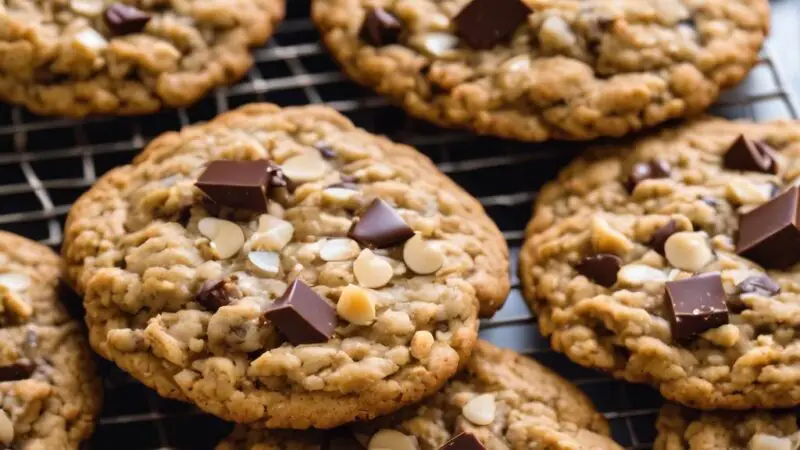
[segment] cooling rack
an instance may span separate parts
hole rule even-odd
[[[654,421],[662,400],[654,390],[646,386],[621,383],[574,364],[549,349],[547,341],[539,335],[533,318],[522,300],[516,271],[518,250],[537,190],[582,149],[580,145],[567,143],[529,144],[475,137],[467,133],[442,130],[414,121],[376,96],[346,80],[319,42],[319,37],[309,21],[308,0],[290,0],[287,19],[269,44],[255,52],[256,64],[241,83],[216,91],[195,106],[135,119],[93,118],[83,121],[37,117],[19,108],[0,104],[0,228],[19,233],[57,248],[62,239],[64,219],[73,201],[111,167],[126,163],[153,137],[188,124],[210,119],[221,112],[252,102],[267,101],[283,105],[325,103],[348,115],[357,125],[415,146],[433,159],[440,169],[476,196],[503,231],[511,249],[512,290],[506,306],[492,319],[481,323],[482,337],[525,353],[552,368],[581,387],[609,420],[615,440],[629,449],[649,449],[655,436]],[[87,450],[210,450],[231,426],[182,403],[163,399],[109,364],[101,362],[106,394],[105,406],[93,438],[85,446]],[[768,48],[747,80],[739,88],[724,95],[712,112],[731,118],[753,118],[761,120],[798,117],[798,106]]]

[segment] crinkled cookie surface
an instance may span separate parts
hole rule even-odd
[[[88,438],[94,428],[94,421],[101,407],[102,391],[94,367],[92,356],[80,325],[71,319],[58,299],[59,259],[49,248],[9,233],[0,232],[0,349],[0,447],[29,450],[65,449],[77,450],[82,440]]]
[[[588,139],[604,136],[619,136],[704,110],[717,98],[721,90],[739,83],[754,64],[770,24],[767,0],[523,0],[531,12],[509,37],[486,49],[476,49],[465,43],[464,34],[484,37],[491,34],[472,25],[459,29],[458,15],[471,1],[463,0],[313,0],[313,16],[331,53],[353,79],[380,92],[415,116],[445,126],[460,126],[480,133],[531,141],[553,139]],[[394,18],[379,36],[380,42],[369,42],[361,26],[374,8],[382,8]],[[480,13],[488,27],[497,13],[508,22],[518,11],[503,15],[517,0],[488,1],[476,0],[484,5]]]
[[[380,418],[370,423],[356,424],[330,432],[302,432],[279,430],[254,430],[239,426],[216,450],[243,450],[343,448],[366,448],[393,447],[389,450],[408,449],[435,450],[460,432],[472,432],[486,449],[531,448],[553,450],[617,450],[621,448],[608,437],[608,425],[583,393],[564,379],[534,361],[507,350],[499,348],[480,340],[465,369],[442,389],[418,406],[408,408],[394,416]],[[334,447],[332,439],[341,439],[343,435],[353,437],[361,444],[353,447]]]
[[[110,7],[122,4],[108,0],[9,0],[0,5],[0,99],[23,105],[38,114],[54,114],[78,117],[90,114],[109,114],[122,115],[151,113],[165,106],[176,107],[192,104],[214,87],[231,83],[245,74],[252,64],[249,48],[265,43],[284,14],[285,0],[137,0],[124,3],[151,17],[144,25],[133,20],[112,27],[104,17]]]
[[[769,270],[734,251],[740,216],[771,200],[800,181],[800,124],[792,122],[753,123],[704,118],[627,144],[591,151],[577,160],[541,191],[521,254],[521,275],[526,296],[538,315],[541,332],[551,337],[552,346],[580,364],[606,371],[626,380],[654,384],[666,398],[691,406],[706,409],[716,408],[787,407],[800,403],[800,341],[796,332],[800,302],[797,266]],[[684,340],[673,337],[664,284],[711,272],[719,273],[727,301],[727,322]],[[722,158],[739,135],[775,148],[776,173],[728,169]],[[611,283],[600,284],[576,270],[585,257],[603,252],[620,263]],[[668,168],[664,175],[645,177],[630,191],[630,174],[653,162]],[[662,252],[657,250],[657,235],[674,226]],[[752,280],[765,282],[757,287]]]
[[[435,391],[462,366],[476,342],[478,312],[490,314],[501,305],[508,292],[507,247],[499,231],[476,201],[437,170],[430,160],[410,148],[359,130],[335,111],[321,107],[280,108],[262,103],[224,114],[210,123],[159,136],[132,164],[111,171],[74,205],[69,218],[63,250],[69,280],[84,297],[91,342],[96,350],[165,396],[196,402],[201,408],[229,420],[284,428],[333,427],[355,419],[367,419],[396,410]],[[210,160],[260,160],[266,158],[283,167],[296,186],[294,193],[278,201],[271,200],[266,215],[240,210],[217,212],[242,239],[231,252],[221,256],[222,240],[211,241],[202,230],[213,212],[194,183]],[[376,198],[383,199],[424,242],[441,264],[433,274],[417,275],[404,264],[408,246],[369,250],[346,237],[355,218]],[[300,280],[340,311],[333,336],[328,341],[294,346],[264,314],[293,280]],[[206,281],[224,278],[231,298],[212,306],[196,297]],[[277,264],[269,270],[258,257],[270,252]],[[375,284],[375,273],[388,275]],[[338,304],[346,294],[349,306]]]

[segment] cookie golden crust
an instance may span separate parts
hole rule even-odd
[[[605,136],[620,136],[676,118],[700,113],[716,100],[723,89],[739,84],[756,62],[769,27],[768,0],[572,1],[522,0],[531,11],[526,20],[512,30],[512,35],[487,49],[476,49],[467,44],[464,35],[476,36],[481,40],[491,33],[474,25],[459,26],[458,15],[472,0],[420,1],[358,0],[312,0],[312,15],[330,52],[352,79],[381,93],[415,116],[443,126],[468,128],[478,133],[530,141],[557,139],[585,140]],[[362,25],[375,8],[383,8],[395,21],[383,31],[362,32]],[[496,17],[504,17],[501,7],[517,0],[506,0],[494,6],[484,1],[485,27]]]
[[[228,420],[284,428],[333,427],[355,419],[369,419],[415,402],[439,388],[468,357],[476,341],[478,310],[488,315],[501,306],[509,287],[506,243],[477,201],[466,194],[415,150],[360,130],[335,111],[322,107],[280,108],[262,103],[224,114],[208,124],[189,127],[154,140],[130,165],[112,170],[75,204],[68,219],[64,248],[68,279],[84,297],[91,341],[98,352],[164,395],[194,402],[206,410]],[[267,214],[228,209],[216,212],[227,221],[210,218],[213,211],[194,184],[209,162],[223,159],[240,161],[269,159],[280,166],[297,187],[281,201],[270,199]],[[337,309],[338,317],[334,335],[328,341],[293,346],[281,320],[263,316],[293,280],[301,280]],[[415,244],[426,246],[428,259],[440,261],[439,269],[428,275],[416,275],[408,244],[370,250],[347,237],[354,221],[379,197],[416,233]],[[222,278],[230,295],[222,304],[209,305],[197,295],[206,281]],[[209,238],[207,223],[222,223],[242,238],[231,252],[224,249],[226,242]],[[271,272],[261,257],[276,260]],[[386,279],[375,276],[388,270]]]
[[[704,118],[625,145],[596,149],[575,161],[541,191],[520,257],[520,268],[525,296],[538,315],[541,332],[550,337],[553,348],[582,365],[602,370],[629,381],[651,383],[668,399],[702,409],[725,408],[733,409],[787,407],[800,404],[800,395],[794,372],[800,362],[797,355],[796,312],[800,294],[796,281],[798,265],[774,267],[787,244],[778,244],[768,258],[736,253],[737,233],[742,232],[740,217],[767,203],[793,197],[800,172],[800,124],[796,122],[750,123]],[[718,273],[727,313],[723,321],[676,339],[676,334],[692,331],[689,326],[675,327],[666,288],[681,280],[705,283],[709,280],[695,275]],[[762,171],[733,169],[729,150],[742,134],[761,148],[769,145],[772,164]],[[582,265],[599,254],[608,260],[589,269]],[[610,280],[600,280],[598,269],[607,269],[617,263]],[[701,305],[687,315],[702,314],[706,307]],[[761,218],[761,222],[771,224],[774,220]]]
[[[76,450],[91,433],[102,402],[102,388],[95,372],[91,353],[80,324],[69,317],[58,298],[60,263],[56,254],[47,247],[10,233],[0,231],[0,353],[0,446],[7,448]]]
[[[394,416],[383,417],[369,423],[349,425],[333,432],[270,430],[255,430],[240,426],[223,442],[218,445],[217,450],[261,450],[291,448],[301,450],[319,448],[330,442],[333,436],[340,438],[348,435],[365,445],[372,439],[399,439],[416,439],[417,447],[426,450],[439,448],[448,440],[463,431],[471,431],[487,449],[514,448],[618,450],[622,449],[608,437],[608,424],[581,391],[559,376],[530,359],[500,348],[480,340],[465,369],[445,385],[443,389],[427,399],[419,406],[410,407]],[[387,429],[403,434],[387,433]],[[470,422],[477,419],[482,425]],[[488,404],[482,404],[484,399],[489,399]]]
[[[22,105],[38,114],[80,117],[90,114],[130,115],[151,113],[165,107],[189,106],[215,87],[231,83],[242,77],[253,64],[250,47],[260,46],[271,36],[285,12],[285,0],[222,0],[187,2],[138,0],[125,2],[125,8],[135,7],[150,18],[144,23],[120,18],[137,14],[124,10],[113,14],[117,19],[116,25],[105,18],[110,8],[120,7],[123,3],[106,0],[20,0],[9,3],[0,12],[0,99]]]

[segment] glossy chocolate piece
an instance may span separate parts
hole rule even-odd
[[[622,264],[622,261],[617,255],[602,253],[596,255],[588,256],[579,262],[575,267],[578,272],[596,283],[605,287],[609,287],[616,283],[617,278],[617,274]]]
[[[141,32],[151,19],[151,15],[133,6],[121,3],[113,3],[104,12],[103,17],[107,27],[112,34],[117,35],[123,35]]]
[[[369,10],[366,14],[360,32],[360,38],[373,46],[380,47],[396,43],[399,41],[399,37],[402,30],[402,25],[398,18],[383,8],[376,7]]]
[[[780,285],[767,275],[755,275],[746,278],[735,286],[738,294],[756,294],[769,297],[780,293],[781,289]]]
[[[649,243],[650,247],[661,255],[665,255],[665,244],[668,238],[677,232],[681,231],[676,221],[670,219],[666,224],[654,232]]]
[[[36,364],[28,359],[21,359],[12,364],[0,366],[0,382],[14,381],[19,380],[28,379],[32,375],[36,368]]]
[[[361,215],[358,221],[353,224],[347,235],[362,245],[372,248],[386,248],[401,244],[414,236],[414,232],[397,212],[396,210],[383,200],[376,198]]]
[[[649,179],[668,178],[671,173],[671,166],[665,161],[658,159],[650,161],[637,163],[632,167],[626,182],[626,186],[629,192],[632,192],[639,183],[645,180]]]
[[[216,311],[221,307],[230,304],[230,295],[226,287],[226,280],[224,279],[206,280],[196,295],[195,300],[206,309],[210,311]]]
[[[669,315],[673,338],[679,340],[685,340],[711,329],[724,325],[729,322],[729,317],[725,294],[720,275],[716,273],[709,273],[666,283],[665,305]]]
[[[464,431],[454,436],[443,445],[441,446],[439,450],[484,450],[485,448],[475,435],[473,433]]]
[[[768,144],[751,140],[741,134],[732,144],[728,150],[723,156],[723,164],[725,168],[730,170],[758,172],[776,174],[778,171],[778,165],[776,161],[776,151],[769,146]]]
[[[287,289],[265,312],[265,316],[292,344],[297,345],[326,342],[333,334],[337,320],[336,312],[333,306],[315,292],[301,280],[295,280]]]
[[[268,207],[267,192],[271,177],[268,171],[270,167],[270,162],[266,160],[242,161],[217,160],[210,162],[195,184],[203,192],[215,203],[220,206],[224,206],[236,209],[245,209],[257,212],[266,212]]]
[[[800,216],[800,189],[795,186],[748,213],[739,216],[739,227],[736,242],[736,253],[744,257],[750,259],[767,268],[785,269],[800,261]]]
[[[512,35],[521,24],[525,23],[532,10],[521,0],[473,0],[458,13],[454,19],[457,28],[456,33],[471,48],[479,50],[487,50],[504,41]]]

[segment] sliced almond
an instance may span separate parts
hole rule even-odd
[[[418,274],[430,274],[435,272],[442,267],[444,260],[444,256],[441,251],[427,244],[424,240],[421,235],[417,233],[404,244],[403,253],[403,258],[407,266],[413,271]]]
[[[277,253],[269,251],[254,251],[248,253],[248,260],[256,269],[269,276],[273,276],[278,274],[280,270],[280,257]]]
[[[299,182],[308,182],[317,180],[324,177],[328,169],[328,165],[317,151],[312,152],[307,152],[289,159],[284,162],[281,166],[283,171],[292,181]]]
[[[418,446],[415,438],[404,434],[398,431],[389,429],[382,429],[375,434],[370,440],[368,446],[368,450],[377,450],[381,449],[386,450],[417,450]]]
[[[476,425],[483,426],[491,424],[494,420],[496,411],[495,399],[493,394],[482,394],[473,398],[462,407],[462,414],[472,423]]]
[[[29,287],[31,282],[30,278],[26,274],[10,273],[6,273],[4,274],[0,274],[0,284],[5,286],[10,289],[18,292],[23,291]]]
[[[104,10],[105,6],[103,0],[70,0],[70,9],[77,13],[88,17],[92,17],[99,16]]]
[[[363,249],[353,264],[353,272],[360,285],[367,288],[378,288],[386,285],[391,279],[393,275],[393,270],[389,262],[383,258],[376,255],[369,249]]]
[[[263,234],[258,241],[270,250],[278,251],[284,248],[292,239],[294,231],[293,225],[289,222],[265,214],[259,217],[259,224],[258,231]]]
[[[618,273],[618,280],[623,283],[632,286],[637,286],[649,282],[664,282],[667,280],[667,276],[664,271],[642,264],[629,264],[622,267]]]
[[[376,316],[375,303],[370,292],[358,286],[352,285],[348,285],[342,291],[337,304],[337,314],[352,324],[361,325],[367,325],[373,322]]]
[[[226,259],[231,257],[238,253],[245,241],[243,232],[240,226],[230,221],[209,217],[201,219],[198,223],[198,230],[206,237],[211,240],[211,244],[218,254],[220,258]]]
[[[345,238],[338,238],[336,239],[331,239],[325,242],[320,250],[320,258],[326,261],[343,261],[353,259],[359,255],[360,249],[358,243],[351,239]]]

